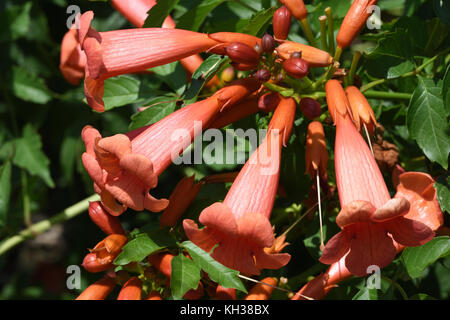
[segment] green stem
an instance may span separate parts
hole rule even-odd
[[[27,174],[24,169],[21,169],[21,180],[23,196],[23,206],[24,218],[24,222],[27,227],[31,226],[32,223],[31,220],[30,199],[28,193],[28,179]]]
[[[359,51],[355,51],[353,57],[350,69],[347,78],[346,76],[346,81],[348,85],[354,84],[353,83],[354,77],[359,61],[361,57],[361,52]]]
[[[372,90],[364,92],[365,97],[367,98],[376,99],[391,99],[410,100],[412,95],[413,94],[407,93],[390,92],[382,91],[377,91]]]
[[[332,55],[334,55],[335,51],[334,29],[334,24],[332,11],[331,7],[327,7],[325,10],[325,13],[327,17],[328,23],[328,46],[329,50],[328,52]]]
[[[440,53],[429,59],[421,65],[412,71],[403,74],[398,77],[389,79],[378,79],[368,83],[360,88],[360,91],[363,92],[377,85],[382,84],[388,81],[393,79],[404,78],[417,75],[419,73],[426,67],[430,64],[432,63],[440,56],[447,53],[450,49],[450,47]]]
[[[326,25],[327,17],[325,16],[320,16],[319,18],[320,28],[320,32],[321,46],[323,51],[327,51],[327,53],[329,49],[328,47],[327,38]]]
[[[317,43],[314,36],[312,32],[308,21],[307,18],[305,18],[300,21],[304,32],[309,42],[312,46],[317,47]]]
[[[409,299],[408,296],[402,287],[395,281],[385,276],[381,276],[381,278],[387,281],[398,290],[401,295],[405,301]]]
[[[71,219],[75,217],[81,213],[87,210],[89,206],[89,202],[99,200],[99,196],[96,194],[84,199],[77,203],[65,209],[58,214],[48,219],[39,222],[32,225],[26,229],[11,237],[4,240],[0,243],[0,256],[7,252],[15,246],[21,243],[27,239],[34,237],[48,230],[54,225]]]

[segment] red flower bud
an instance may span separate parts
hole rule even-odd
[[[231,65],[236,69],[242,71],[247,71],[251,70],[256,69],[257,65],[250,65],[241,63],[231,62]]]
[[[258,109],[264,112],[268,113],[274,111],[278,105],[280,101],[280,97],[278,93],[270,92],[265,94],[264,94],[259,98],[258,103]]]
[[[299,105],[302,112],[308,119],[312,120],[320,116],[321,112],[321,108],[319,103],[315,100],[311,98],[305,97],[307,98],[302,98]]]
[[[283,68],[286,72],[288,74],[292,77],[295,78],[302,78],[308,75],[309,71],[309,66],[305,59],[298,58],[292,58],[285,60],[283,63]]]
[[[291,22],[291,13],[284,5],[280,7],[280,8],[276,10],[273,16],[273,28],[275,39],[279,40],[283,40],[287,39],[289,33]]]
[[[271,72],[266,69],[261,69],[256,72],[255,77],[260,81],[265,82],[269,80],[271,76]]]
[[[100,201],[96,201],[94,202],[90,202],[88,211],[91,219],[104,233],[109,234],[125,234],[123,229],[117,216],[113,216],[106,212],[102,206]]]
[[[271,53],[274,51],[275,47],[275,43],[274,39],[271,35],[266,33],[262,38],[261,42],[263,51],[267,53]]]
[[[242,64],[251,65],[256,65],[260,59],[260,55],[251,47],[243,43],[238,42],[234,42],[229,45],[225,47],[225,51],[232,61]]]

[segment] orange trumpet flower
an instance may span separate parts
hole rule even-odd
[[[255,78],[247,78],[236,81],[216,92],[213,96],[180,109],[152,125],[131,131],[126,134],[118,134],[111,137],[103,138],[97,130],[90,126],[86,126],[82,132],[82,137],[86,147],[86,151],[82,156],[82,161],[84,166],[94,182],[95,191],[100,194],[103,207],[111,214],[116,216],[121,214],[129,207],[137,211],[147,210],[157,212],[164,210],[169,202],[165,199],[156,199],[149,194],[150,189],[156,188],[158,177],[186,147],[190,145],[194,138],[200,134],[203,129],[207,128],[217,114],[242,100],[259,88],[260,84]]]
[[[104,112],[104,104],[102,99],[104,80],[108,78],[124,74],[137,72],[172,62],[206,50],[218,43],[205,34],[179,29],[155,28],[146,28],[119,30],[106,32],[98,32],[90,26],[93,16],[93,11],[88,11],[80,17],[80,29],[78,30],[79,42],[86,55],[87,61],[85,73],[85,92],[88,103],[93,109],[100,112]]]
[[[250,275],[259,274],[261,269],[277,269],[287,264],[290,258],[289,254],[269,254],[263,249],[272,247],[274,240],[274,235],[269,220],[278,187],[281,150],[282,144],[286,142],[291,132],[296,108],[295,101],[291,98],[281,100],[270,122],[267,135],[257,150],[253,153],[236,178],[223,202],[217,202],[202,211],[198,221],[207,227],[199,230],[197,225],[193,220],[187,219],[182,223],[188,239],[209,253],[218,244],[212,254],[213,258],[228,267]]]
[[[352,4],[343,21],[336,37],[337,45],[339,47],[342,49],[346,48],[350,46],[354,39],[363,27],[372,12],[373,11],[369,10],[371,6],[376,4],[378,0],[355,0]]]
[[[112,292],[116,284],[114,279],[108,276],[104,276],[104,277],[87,287],[75,300],[105,300],[108,295]]]
[[[341,210],[336,219],[336,223],[343,230],[329,240],[323,251],[320,261],[326,264],[333,264],[345,256],[345,266],[352,274],[363,276],[367,274],[367,268],[371,265],[376,265],[381,268],[385,267],[394,259],[397,252],[396,243],[406,246],[416,246],[421,245],[431,240],[434,235],[433,231],[426,225],[416,220],[410,219],[405,217],[411,207],[408,200],[402,197],[391,198],[378,166],[366,143],[354,125],[350,117],[342,106],[347,106],[348,102],[336,101],[336,99],[347,99],[343,88],[337,80],[329,80],[325,86],[328,105],[330,112],[334,117],[336,125],[335,160],[336,177],[340,200]]]
[[[143,27],[148,15],[148,11],[156,4],[156,0],[112,0],[112,6],[134,25],[137,27]],[[197,54],[179,60],[181,64],[188,74],[189,78],[202,63],[203,59]],[[162,28],[176,28],[176,25],[171,16],[167,16],[162,25]],[[219,80],[217,76],[216,76],[208,82],[206,86],[212,86],[217,84]]]
[[[86,58],[85,54],[82,50],[78,40],[77,29],[70,29],[64,36],[62,40],[61,46],[60,57],[60,63],[59,68],[63,75],[66,80],[70,83],[74,85],[78,85],[84,77],[85,68],[86,64]]]

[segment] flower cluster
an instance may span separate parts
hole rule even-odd
[[[301,118],[309,124],[304,141],[306,172],[316,183],[310,189],[320,197],[321,187],[327,196],[332,197],[328,177],[334,177],[341,207],[335,223],[342,230],[326,242],[319,261],[330,266],[328,270],[301,288],[294,299],[305,297],[321,298],[340,281],[352,275],[365,277],[369,266],[387,267],[404,247],[419,246],[431,240],[443,221],[431,175],[407,171],[398,177],[397,192],[392,198],[379,167],[362,133],[375,134],[378,124],[369,102],[353,81],[344,90],[339,65],[339,53],[350,45],[368,18],[367,8],[377,1],[354,1],[337,34],[337,51],[318,47],[309,28],[307,10],[302,0],[283,0],[273,16],[273,36],[266,33],[262,38],[247,34],[232,32],[204,33],[178,29],[169,15],[160,28],[143,28],[149,9],[157,3],[153,0],[120,1],[113,0],[112,5],[137,28],[100,32],[90,26],[95,15],[91,11],[83,13],[79,19],[79,30],[71,29],[63,39],[60,69],[70,83],[77,84],[83,79],[87,103],[95,111],[104,112],[103,90],[105,79],[125,74],[146,72],[150,68],[180,61],[190,77],[202,63],[201,53],[228,56],[231,68],[240,72],[241,78],[225,83],[213,77],[206,98],[187,104],[155,123],[132,131],[105,137],[89,124],[80,133],[86,149],[81,160],[94,184],[94,191],[100,195],[100,201],[91,203],[89,214],[93,222],[108,235],[86,255],[82,266],[89,272],[108,271],[104,277],[87,288],[77,299],[105,299],[118,283],[122,288],[117,299],[143,299],[142,292],[146,292],[146,300],[162,299],[166,293],[161,288],[170,284],[173,253],[161,252],[150,255],[144,271],[138,263],[130,266],[142,276],[128,276],[121,272],[113,272],[114,261],[130,238],[118,219],[126,210],[162,212],[160,228],[174,228],[181,218],[180,230],[187,239],[211,255],[216,261],[247,276],[259,275],[263,269],[279,269],[290,263],[291,255],[285,252],[285,235],[276,238],[270,217],[277,197],[281,192],[280,177],[283,148],[288,146],[297,119]],[[159,177],[186,148],[207,128],[222,128],[258,111],[268,118],[267,133],[239,172],[202,178],[197,184],[193,176],[182,178],[168,199],[157,199],[149,193],[158,186]],[[203,185],[218,182],[233,182],[224,199],[207,206],[195,217],[183,219],[183,214],[198,195]],[[207,293],[215,299],[236,299],[236,291],[208,281],[207,287],[203,282],[185,294],[185,299],[199,299]],[[278,282],[275,278],[264,278],[270,286],[254,286],[247,299],[267,299]],[[292,18],[299,21],[311,45],[288,40]],[[334,132],[334,172],[330,176],[327,168],[329,153],[325,132]],[[328,114],[324,113],[314,94],[315,90],[324,87]],[[323,76],[313,83],[309,76],[315,69],[326,70]],[[195,127],[200,122],[201,131]]]

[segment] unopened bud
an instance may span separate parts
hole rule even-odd
[[[251,47],[243,43],[235,42],[225,47],[225,51],[232,61],[238,63],[248,65],[256,65],[260,59],[260,55]]]
[[[261,42],[263,51],[267,53],[271,53],[274,51],[275,47],[275,43],[274,39],[271,35],[266,33],[262,38]]]
[[[305,97],[307,98],[302,98],[299,105],[302,112],[308,119],[312,120],[320,116],[321,112],[321,108],[319,103],[315,100],[311,98]]]
[[[308,75],[309,73],[309,66],[305,59],[298,58],[292,58],[285,60],[283,63],[283,68],[286,72],[288,74],[292,77],[295,78],[302,78]]]
[[[264,112],[268,113],[274,111],[278,105],[280,101],[280,97],[277,93],[273,92],[269,92],[269,93],[264,94],[259,98],[258,103],[258,109]]]
[[[276,10],[273,16],[273,28],[275,39],[279,40],[283,40],[287,39],[290,30],[291,20],[291,13],[284,5],[280,7],[280,8]]]
[[[270,71],[269,71],[266,69],[261,69],[256,72],[255,76],[259,81],[264,82],[268,81],[270,79],[271,75]]]
[[[236,69],[242,71],[247,71],[251,70],[256,69],[257,65],[251,65],[240,63],[234,62],[229,63]]]
[[[110,215],[103,207],[100,201],[89,202],[89,207],[88,212],[91,219],[101,230],[107,234],[125,234],[125,233],[121,225],[118,217]]]

